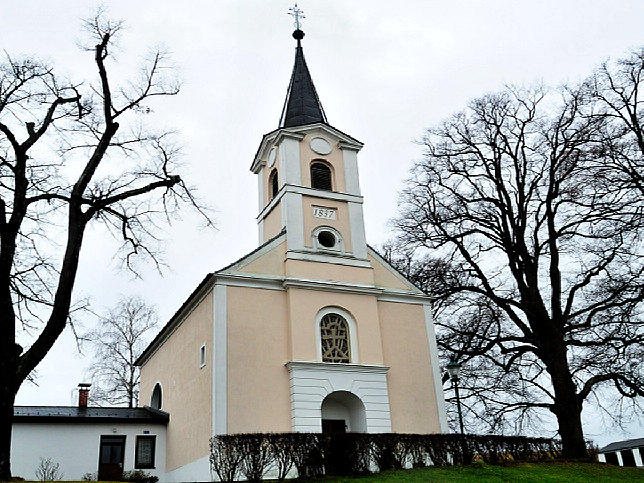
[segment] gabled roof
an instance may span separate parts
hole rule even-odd
[[[615,442],[611,443],[608,445],[600,449],[600,453],[604,453],[636,448],[644,448],[644,438],[636,438],[638,439],[633,439]]]
[[[294,67],[288,89],[286,98],[281,117],[279,126],[280,128],[297,126],[321,122],[326,124],[326,117],[320,102],[307,66],[305,60],[301,43],[304,33],[298,29],[293,33],[293,37],[297,39],[297,43]]]
[[[117,407],[95,407],[43,406],[14,406],[14,423],[34,423],[57,422],[64,423],[68,422],[81,423],[121,422],[138,423],[154,423],[167,424],[169,417],[168,413],[148,407],[127,408]]]

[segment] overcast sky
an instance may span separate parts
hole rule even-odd
[[[637,0],[549,0],[545,1],[493,0],[429,0],[407,1],[355,0],[302,0],[305,56],[329,123],[366,144],[359,157],[368,243],[376,246],[389,238],[388,220],[396,214],[397,194],[413,160],[419,158],[420,148],[413,142],[429,127],[462,108],[471,99],[502,88],[506,84],[544,84],[554,86],[582,79],[606,58],[618,58],[644,43],[644,2]],[[139,294],[156,306],[164,324],[207,273],[221,268],[258,246],[256,179],[249,169],[262,135],[277,128],[294,59],[293,20],[287,13],[292,0],[213,0],[209,1],[117,0],[103,2],[111,17],[125,20],[127,28],[120,43],[119,72],[134,66],[148,47],[163,46],[170,50],[184,84],[180,95],[155,104],[153,115],[160,124],[177,129],[184,148],[184,178],[197,188],[197,195],[216,209],[217,231],[205,232],[199,229],[199,220],[186,211],[184,220],[166,231],[165,261],[169,264],[162,277],[152,270],[144,270],[142,281],[120,271],[109,254],[116,246],[99,233],[90,232],[83,250],[76,296],[90,296],[95,311],[104,312],[123,294]],[[92,78],[92,55],[78,50],[80,19],[94,13],[99,2],[84,0],[3,0],[0,18],[0,46],[10,54],[35,54],[51,61],[59,72],[76,81]],[[18,394],[17,405],[68,405],[74,403],[72,393],[90,359],[77,353],[71,335],[65,334],[38,369],[38,387],[26,383]],[[628,433],[615,429],[606,432],[587,418],[586,435],[602,445],[616,439],[643,436],[642,426],[630,425]],[[86,317],[85,326],[90,328],[93,321]]]

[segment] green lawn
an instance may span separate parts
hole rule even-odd
[[[484,464],[475,465],[433,468],[385,472],[362,477],[345,478],[337,477],[329,477],[318,479],[306,480],[310,482],[330,482],[347,483],[352,482],[369,483],[392,482],[408,483],[433,482],[439,483],[486,482],[490,483],[511,482],[529,483],[533,482],[546,483],[581,483],[592,482],[596,483],[615,482],[636,482],[640,483],[644,481],[644,469],[638,468],[626,468],[603,464],[577,463],[565,463],[532,463],[515,464],[504,466],[495,466]]]
[[[510,464],[506,466],[496,466],[484,464],[477,464],[469,466],[460,466],[393,471],[359,477],[330,477],[302,480],[308,483],[330,482],[345,483],[357,482],[362,483],[462,483],[466,482],[503,483],[515,482],[520,483],[579,483],[644,482],[644,468],[626,468],[603,464],[579,463],[562,463],[532,463]]]

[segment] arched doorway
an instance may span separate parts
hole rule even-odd
[[[366,432],[366,417],[364,404],[357,396],[347,391],[336,391],[328,395],[323,401],[321,406],[322,426],[322,432],[329,434],[349,432]]]

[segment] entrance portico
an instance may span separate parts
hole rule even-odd
[[[342,364],[291,361],[287,363],[290,378],[292,426],[294,432],[322,432],[322,420],[337,421],[329,424],[338,432],[338,421],[345,421],[345,431],[374,433],[391,432],[390,410],[386,376],[389,367],[376,365]]]

